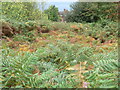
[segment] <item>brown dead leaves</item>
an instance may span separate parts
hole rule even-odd
[[[34,66],[34,71],[33,69],[32,74],[34,74],[38,73],[38,75],[41,75],[41,71],[39,70],[38,66]]]

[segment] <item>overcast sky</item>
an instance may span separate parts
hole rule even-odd
[[[79,1],[80,0],[44,0],[49,4],[46,6],[52,5],[56,5],[54,6],[58,7],[59,11],[63,11],[65,9],[70,10],[70,5],[71,3]]]
[[[47,8],[51,5],[56,5],[54,6],[58,7],[59,11],[63,11],[65,9],[70,10],[70,4],[74,3],[72,2],[47,2],[47,4],[46,8]]]
[[[44,0],[47,2],[75,2],[79,0],[77,0]],[[41,1],[42,0],[40,0],[40,1]]]
[[[65,9],[70,10],[70,3],[71,5],[74,1],[75,2],[79,0],[37,0],[38,2],[45,1],[47,4],[45,8],[46,9],[51,5],[56,5],[54,6],[58,7],[59,11],[63,11]]]

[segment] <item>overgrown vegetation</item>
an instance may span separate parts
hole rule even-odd
[[[39,10],[38,5],[36,2],[15,2],[17,3],[9,2],[2,2],[2,18],[6,18],[11,21],[12,20],[22,21],[33,20],[41,19],[42,17],[41,11]]]
[[[16,14],[9,17],[10,13],[5,8],[6,16],[0,20],[2,24],[2,29],[1,38],[2,44],[0,47],[2,54],[0,54],[0,60],[2,61],[1,66],[2,66],[1,70],[0,83],[3,88],[118,88],[119,74],[118,67],[119,69],[118,60],[118,50],[117,44],[118,40],[118,26],[117,22],[111,19],[103,19],[97,22],[87,23],[83,22],[79,23],[73,23],[53,22],[46,19],[40,19],[36,20],[34,15],[30,17],[28,16],[22,18],[15,19]],[[24,6],[27,3],[19,3],[18,5],[14,4],[11,8],[15,9]],[[21,10],[21,12],[29,12],[29,10]],[[3,5],[7,5],[12,3],[3,3]],[[28,3],[28,7],[32,5],[32,3]],[[26,13],[23,13],[19,16],[26,15]],[[33,13],[35,14],[39,12]],[[44,16],[43,11],[42,14]]]
[[[56,5],[52,6],[52,5],[46,10],[45,11],[45,12],[48,16],[48,20],[54,21],[58,21],[59,17],[58,12],[58,8],[56,7],[54,6]]]
[[[70,11],[66,17],[66,21],[71,22],[87,22],[91,23],[92,22],[96,22],[104,19],[108,19],[113,21],[117,21],[118,18],[117,17],[118,13],[117,15],[118,11],[117,12],[118,8],[118,3],[116,2],[81,2],[83,3],[79,2],[73,2],[75,3],[71,4],[72,11]]]

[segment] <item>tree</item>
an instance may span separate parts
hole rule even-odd
[[[95,22],[102,19],[109,19],[113,20],[116,19],[117,16],[114,14],[117,13],[117,4],[110,2],[93,2],[95,3],[91,2],[76,2],[70,5],[70,6],[72,10],[71,11],[67,16],[66,19],[66,21],[73,22]],[[110,18],[111,17],[113,18]]]
[[[72,4],[69,6],[73,9],[72,10],[68,15],[66,18],[67,21],[71,21],[70,20],[73,22],[91,22],[99,20],[98,19],[97,15],[95,13],[96,4],[95,3],[85,2],[76,2]]]
[[[39,8],[38,7],[38,3],[36,2],[2,2],[2,18],[4,15],[7,19],[14,20],[23,21],[32,20],[36,20],[41,19],[41,12]]]
[[[56,5],[51,5],[46,11],[45,9],[45,13],[48,15],[48,19],[54,21],[58,21],[59,18],[58,13],[58,8],[54,6]]]
[[[102,3],[104,2],[101,3],[99,2],[97,3],[98,7],[98,12],[97,12],[100,18],[103,19],[108,19],[114,21],[116,21],[118,18],[118,3],[116,2],[108,2]]]

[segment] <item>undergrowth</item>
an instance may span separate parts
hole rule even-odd
[[[86,61],[88,62],[87,66],[92,65],[94,66],[93,70],[88,71],[90,72],[84,73],[84,74],[86,78],[85,81],[89,83],[89,87],[96,88],[118,88],[117,83],[118,77],[118,73],[117,71],[118,67],[117,56],[117,52],[115,51],[108,53],[109,54],[104,53],[98,54],[94,54],[95,49],[88,47],[80,47],[82,46],[78,44],[73,45],[69,43],[63,42],[60,41],[55,44],[49,44],[45,47],[38,48],[35,52],[32,53],[24,51],[15,51],[9,48],[5,49],[2,49],[2,69],[1,69],[3,73],[1,78],[3,83],[3,87],[7,87],[26,88],[67,88],[81,87],[79,85],[82,81],[79,80],[79,78],[74,78],[77,76],[71,76],[72,73],[68,72],[65,68],[73,66],[80,62],[84,62]]]
[[[2,52],[1,56],[2,64],[1,62],[2,68],[1,70],[2,74],[0,77],[0,83],[4,89],[9,87],[16,88],[87,88],[85,87],[93,88],[118,88],[119,73],[118,70],[119,67],[118,62],[117,43],[116,45],[117,37],[117,30],[118,30],[116,22],[105,21],[98,23],[69,23],[55,22],[40,20],[42,21],[35,21],[19,22],[7,20],[1,20],[1,21],[5,27],[9,27],[16,30],[12,33],[12,37],[8,38],[7,36],[3,36],[2,40],[2,44],[0,48]],[[83,67],[81,67],[81,63],[85,63]],[[75,73],[77,68],[79,69],[76,75]],[[77,67],[73,68],[72,67],[77,64]],[[72,68],[73,70],[68,69],[66,68]],[[84,83],[87,83],[86,87]],[[81,71],[83,69],[86,71]]]

